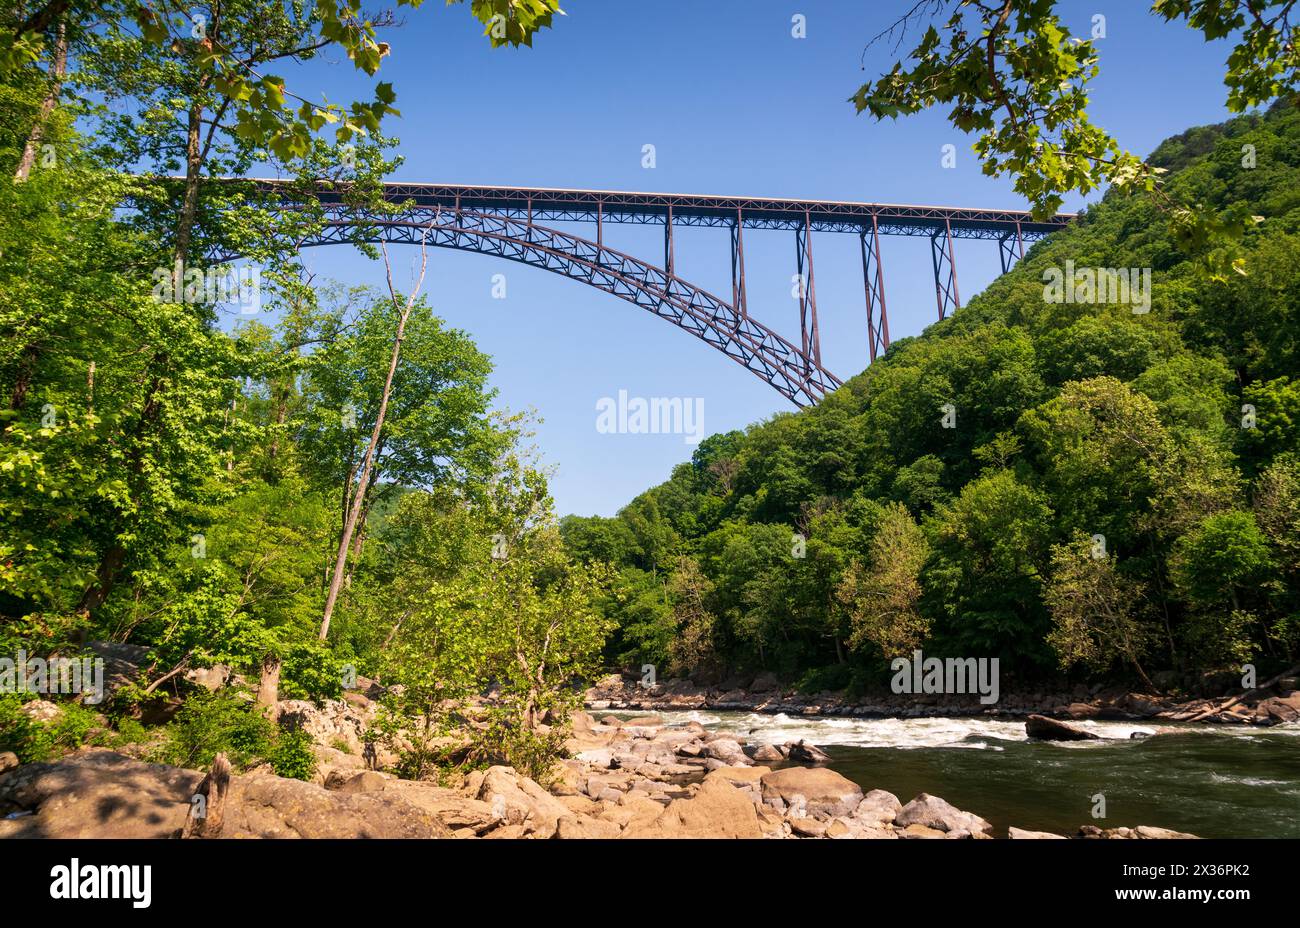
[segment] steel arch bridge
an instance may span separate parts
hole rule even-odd
[[[310,192],[325,213],[320,230],[300,243],[304,246],[366,242],[421,244],[487,254],[552,271],[627,300],[693,334],[746,368],[798,406],[813,405],[843,382],[822,366],[813,259],[813,232],[848,233],[859,237],[869,353],[872,361],[890,345],[881,236],[929,237],[939,320],[961,307],[953,245],[956,239],[997,240],[1004,274],[1024,254],[1024,242],[1040,239],[1072,222],[1072,213],[1037,222],[1025,211],[830,201],[561,189],[392,182],[383,185],[383,199],[397,207],[392,213],[358,215],[339,186],[322,181]],[[793,231],[800,330],[798,345],[748,314],[743,232],[748,229]],[[731,245],[731,292],[729,301],[688,282],[675,272],[673,228],[684,226],[728,228]],[[663,229],[663,264],[640,259],[604,245],[605,223],[660,225]],[[301,196],[301,186],[285,181],[259,179],[252,182],[262,195],[288,201]],[[593,223],[595,238],[584,238],[547,226],[548,222]]]

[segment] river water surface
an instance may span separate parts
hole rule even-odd
[[[831,755],[831,767],[866,789],[881,788],[896,794],[904,803],[924,791],[993,822],[998,836],[1004,836],[1008,826],[1072,835],[1084,823],[1107,827],[1152,825],[1209,837],[1300,837],[1300,724],[1257,729],[1222,725],[1150,725],[1120,722],[1078,722],[1107,740],[1065,743],[1028,741],[1023,721],[980,718],[926,719],[851,719],[704,711],[659,713],[669,725],[695,720],[709,728],[735,732],[743,744],[782,743],[805,738]],[[1094,795],[1105,795],[1105,819],[1093,818]],[[1134,732],[1159,733],[1140,740],[1129,738]]]

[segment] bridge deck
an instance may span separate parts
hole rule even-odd
[[[419,209],[464,209],[544,222],[601,222],[663,224],[671,213],[673,225],[732,227],[739,217],[744,228],[855,232],[870,231],[874,223],[879,234],[916,236],[931,235],[948,227],[955,238],[997,239],[1018,234],[1025,240],[1035,240],[1062,228],[1076,218],[1075,214],[1059,214],[1046,221],[1037,221],[1026,211],[862,202],[550,188],[393,182],[384,183],[385,198],[392,202],[411,201]],[[316,195],[325,204],[341,202],[339,191],[323,184]],[[289,181],[256,179],[257,186],[269,191],[289,187]]]

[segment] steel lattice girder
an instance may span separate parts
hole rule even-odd
[[[426,222],[395,221],[386,217],[368,224],[344,219],[331,221],[317,237],[303,241],[303,246],[380,241],[433,246],[488,254],[558,273],[634,303],[698,337],[751,371],[799,406],[812,405],[843,383],[795,346],[769,328],[741,314],[722,299],[652,265],[589,240],[510,217],[464,211],[438,211]],[[359,239],[353,232],[358,226],[370,228]]]
[[[539,222],[598,222],[664,224],[671,208],[673,225],[727,227],[740,220],[746,228],[794,231],[806,227],[812,231],[859,232],[875,228],[879,235],[924,236],[947,230],[955,238],[997,240],[1016,231],[1024,241],[1037,240],[1071,223],[1076,215],[1062,213],[1043,221],[1034,220],[1027,211],[813,200],[510,187],[391,182],[383,184],[385,201],[412,204],[410,220],[434,211],[459,209]],[[322,182],[314,195],[326,206],[343,203],[339,186]],[[230,183],[252,183],[263,192],[291,194],[290,182],[274,180],[234,181]]]

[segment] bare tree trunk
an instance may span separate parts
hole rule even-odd
[[[50,88],[42,102],[35,122],[27,140],[14,177],[16,183],[25,182],[29,177],[49,119],[57,104],[67,69],[67,51],[66,28],[64,24],[59,23],[54,50],[54,59],[51,71],[52,82]]]
[[[214,760],[211,770],[198,787],[191,803],[189,813],[181,834],[182,839],[220,837],[224,822],[225,807],[230,783],[231,765],[225,753],[219,753]]]
[[[386,415],[406,325],[423,282],[427,268],[427,247],[426,242],[428,230],[426,225],[421,238],[421,269],[418,280],[402,306],[398,298],[393,283],[391,264],[384,246],[383,252],[390,295],[400,314],[390,359],[390,363],[371,437],[367,447],[356,491],[353,495],[342,537],[338,549],[319,634],[320,640],[326,640],[332,615],[342,586],[349,549],[367,495],[365,491],[371,477],[371,471]]]

